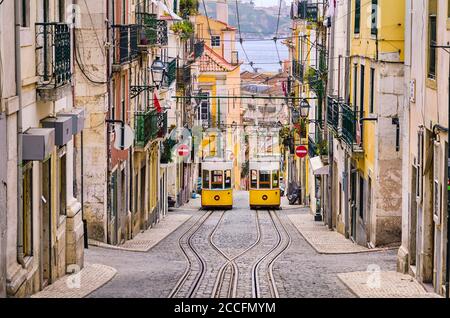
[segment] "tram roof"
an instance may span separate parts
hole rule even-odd
[[[233,168],[233,162],[231,161],[227,161],[226,159],[222,158],[204,158],[202,162],[202,169],[205,170],[229,170]]]

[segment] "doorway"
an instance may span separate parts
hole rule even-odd
[[[356,236],[357,214],[357,171],[352,166],[351,170],[350,179],[350,192],[351,196],[350,200],[351,216],[351,237],[355,242],[356,240]]]
[[[42,255],[41,261],[42,271],[42,288],[43,288],[52,283],[52,250],[51,246],[52,238],[51,234],[52,222],[52,208],[51,204],[52,194],[52,186],[51,159],[47,159],[43,164],[42,169],[42,193],[41,202],[42,208],[41,233]]]

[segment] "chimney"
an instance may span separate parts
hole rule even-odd
[[[225,23],[228,24],[228,9],[227,0],[217,0],[216,8],[217,12],[217,20]]]

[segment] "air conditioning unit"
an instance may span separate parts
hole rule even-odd
[[[73,118],[72,119],[72,134],[75,135],[81,132],[84,128],[85,114],[85,110],[80,108],[76,108],[68,112],[64,112],[58,113],[58,116],[67,117]]]
[[[25,161],[43,161],[49,157],[55,145],[55,129],[49,128],[29,128],[25,133],[21,135],[22,139],[22,159]]]
[[[58,146],[63,146],[67,144],[72,138],[73,129],[72,126],[72,118],[65,116],[59,116],[55,117],[48,117],[42,120],[41,123],[44,128],[51,128],[55,129],[55,144]]]

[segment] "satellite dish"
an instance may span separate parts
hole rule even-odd
[[[128,125],[116,124],[115,127],[115,138],[114,147],[119,150],[126,150],[130,148],[133,145],[134,141],[134,132],[132,128]]]

